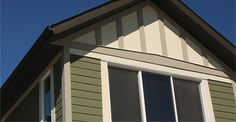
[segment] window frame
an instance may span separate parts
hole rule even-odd
[[[49,78],[50,82],[50,92],[51,98],[50,96],[51,100],[50,99],[51,103],[51,122],[54,122],[55,120],[55,114],[54,99],[54,82],[53,71],[53,67],[52,67],[44,74],[43,75],[41,79],[40,78],[39,87],[39,121],[41,122],[45,122],[45,113],[44,106],[45,108],[44,103],[45,105],[44,99],[44,95],[45,85],[44,83],[47,78]]]
[[[183,75],[179,75],[173,74],[169,72],[161,72],[156,69],[153,69],[141,68],[127,65],[114,63],[110,62],[106,62],[106,69],[108,69],[108,67],[115,67],[120,68],[137,71],[138,82],[138,86],[140,103],[141,114],[141,118],[143,122],[147,122],[146,111],[145,105],[145,101],[144,94],[142,73],[143,71],[153,73],[162,75],[166,75],[170,77],[171,90],[172,94],[173,101],[174,107],[175,116],[176,122],[178,122],[178,116],[176,102],[175,93],[174,89],[173,78],[177,78],[185,80],[189,80],[194,82],[198,82],[199,84],[199,90],[200,98],[202,109],[203,118],[204,122],[209,121],[211,121],[211,117],[209,116],[208,111],[210,111],[207,104],[207,100],[209,97],[209,93],[206,91],[209,91],[207,80],[202,78],[192,76],[192,77],[185,76]],[[107,81],[109,85],[109,75],[107,71],[106,77],[108,77]],[[110,96],[108,96],[109,101],[110,100]],[[110,120],[112,120],[112,119],[110,115]],[[109,108],[111,109],[110,106]]]

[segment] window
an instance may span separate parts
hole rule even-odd
[[[144,91],[144,95],[146,111],[146,116],[148,121],[175,121],[175,117],[173,100],[172,96],[170,80],[170,77],[162,75],[158,75],[150,73],[144,72],[142,72],[143,84]]]
[[[110,89],[110,93],[112,113],[112,120],[115,121],[141,121],[141,116],[140,107],[137,78],[137,72],[135,71],[122,69],[118,68],[110,67],[109,70]]]
[[[178,117],[179,121],[203,121],[203,117],[201,104],[199,90],[199,83],[186,80],[173,78],[173,80],[175,96],[176,100],[177,109]]]
[[[50,122],[51,120],[51,91],[50,82],[50,78],[48,77],[44,82],[44,119],[46,122]]]
[[[111,67],[108,68],[109,72],[110,96],[111,101],[112,121],[141,121],[143,116],[148,121],[199,121],[203,121],[203,115],[199,90],[199,82],[195,82],[181,79],[173,78],[170,76],[161,75],[153,73],[145,72],[138,73],[138,71],[135,71],[117,68]],[[138,86],[138,82],[142,82],[143,86],[143,96],[145,105],[140,105],[140,101],[139,97],[141,96],[139,90]],[[145,111],[144,115],[140,115],[143,108]]]

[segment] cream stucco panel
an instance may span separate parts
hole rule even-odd
[[[146,44],[146,48],[148,53],[161,54],[162,54],[161,40],[160,37],[160,30],[158,21],[159,21],[158,19],[156,10],[155,10],[151,7],[149,6],[147,6],[142,9],[143,15],[144,28]]]
[[[117,32],[116,24],[114,20],[113,22],[107,24],[101,27],[101,33],[102,41],[102,45],[109,47],[119,48],[118,47]]]
[[[194,40],[189,39],[191,38],[186,37],[185,40],[186,40],[187,48],[189,62],[195,63],[198,64],[203,65],[203,60],[201,52],[201,48],[197,46],[197,45],[192,42]]]
[[[220,69],[224,69],[222,66],[211,57],[208,55],[207,58],[208,62],[208,66],[212,68]]]
[[[122,18],[122,25],[124,40],[124,49],[136,51],[141,51],[140,37],[138,27],[138,23],[137,12],[133,12],[133,13],[127,15],[123,17]]]
[[[92,32],[89,32],[77,38],[76,38],[73,40],[71,41],[78,42],[88,44],[96,45],[94,44],[96,44],[95,31],[90,31]]]
[[[165,32],[166,36],[165,35],[166,39],[167,51],[168,56],[173,58],[180,59],[182,60],[183,58],[183,56],[181,44],[181,40],[179,36],[180,34],[179,35],[179,30],[171,24],[174,24],[169,22],[165,19],[164,20],[165,25],[164,28]]]

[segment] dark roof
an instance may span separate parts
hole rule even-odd
[[[89,25],[105,18],[113,15],[116,13],[128,8],[133,5],[143,1],[144,0],[128,0],[116,1],[114,0],[87,11],[81,14],[75,16],[53,25],[46,28],[38,39],[32,47],[24,57],[6,81],[1,88],[1,117],[22,94],[43,70],[53,58],[59,52],[61,47],[55,45],[49,44],[53,41],[88,26]],[[165,12],[181,26],[188,32],[192,35],[202,44],[207,48],[227,65],[235,71],[236,71],[235,63],[236,55],[235,46],[231,43],[219,33],[196,14],[189,8],[179,0],[151,0]]]

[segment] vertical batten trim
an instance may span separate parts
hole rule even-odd
[[[206,52],[204,52],[201,48],[201,52],[203,63],[204,66],[209,66],[208,63],[207,55]]]
[[[161,40],[162,54],[162,55],[167,56],[168,56],[167,49],[166,38],[164,26],[164,18],[158,14],[157,15],[157,16],[159,20],[160,35]]]
[[[124,44],[123,35],[122,25],[122,21],[121,18],[117,18],[116,23],[117,33],[118,43],[118,47],[122,49],[124,48]]]
[[[99,27],[95,29],[95,33],[96,45],[102,45],[102,41],[101,28]]]
[[[211,99],[210,91],[209,88],[208,81],[204,79],[200,84],[200,93],[202,104],[202,108],[204,109],[202,109],[204,114],[204,118],[206,122],[215,122],[215,120],[213,106]]]
[[[143,17],[142,8],[139,8],[137,11],[138,20],[138,24],[140,37],[141,51],[143,52],[147,52],[146,45],[145,34],[144,30]]]
[[[144,92],[143,84],[142,75],[142,71],[139,71],[138,74],[138,80],[139,94],[140,104],[141,112],[142,122],[147,122],[146,113],[145,103]]]
[[[63,58],[64,56],[63,65],[63,71],[62,88],[62,100],[63,116],[63,121],[66,122],[71,122],[72,120],[72,110],[71,105],[72,107],[71,100],[71,87],[70,70],[70,54],[69,49],[68,47],[64,47],[63,50],[63,55],[64,53]]]
[[[110,96],[109,80],[108,70],[108,66],[107,62],[103,61],[101,61],[101,74],[102,90],[102,101],[103,121],[106,122],[112,122],[111,115],[111,111]]]
[[[185,39],[185,34],[184,36],[183,30],[180,30],[180,34],[181,44],[182,49],[183,59],[185,61],[189,61],[188,55],[187,46]]]

